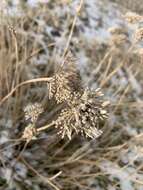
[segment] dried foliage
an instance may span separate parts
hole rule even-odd
[[[79,133],[93,139],[96,138],[102,134],[102,131],[98,129],[99,127],[99,122],[107,117],[107,112],[105,108],[108,104],[102,100],[101,96],[104,96],[99,89],[92,91],[88,89],[83,90],[80,74],[76,69],[73,57],[70,52],[70,59],[68,55],[65,59],[66,67],[67,68],[61,67],[57,73],[53,76],[48,84],[49,89],[49,94],[50,100],[52,97],[56,99],[57,104],[61,103],[65,103],[64,107],[59,114],[58,118],[54,121],[52,121],[52,125],[54,125],[58,130],[58,135],[59,133],[62,139],[66,136],[71,140],[73,132],[74,130],[77,134]],[[24,111],[26,120],[30,119],[33,124],[37,121],[39,114],[43,112],[41,105],[37,103],[25,107]],[[32,134],[35,135],[33,132],[33,128],[26,127],[24,133],[23,138],[30,140]],[[41,127],[45,129],[47,127]]]
[[[79,14],[77,16],[74,29],[71,27],[76,10],[75,12],[76,1],[48,1],[45,5],[39,1],[36,7],[29,8],[25,2],[21,0],[18,9],[24,14],[10,17],[5,22],[0,29],[0,126],[0,190],[40,190],[54,189],[59,190],[85,190],[102,189],[139,190],[143,189],[142,179],[143,163],[142,139],[143,133],[142,124],[143,108],[143,93],[142,89],[143,83],[143,56],[141,31],[142,25],[142,16],[135,13],[125,14],[125,18],[119,16],[128,11],[124,7],[120,7],[123,11],[120,15],[117,4],[111,4],[111,1],[106,0],[98,1],[86,1]],[[136,5],[140,4],[139,9],[135,12],[141,11],[142,1],[136,1],[130,0],[124,1],[113,0],[125,4],[130,8],[129,1]],[[67,39],[71,39],[69,45],[74,56],[70,53],[65,56],[62,55]],[[104,33],[107,26],[112,27],[109,31],[111,35]],[[13,3],[19,1],[9,1],[10,7],[14,8]],[[117,16],[118,22],[109,22]],[[71,32],[71,28],[73,33],[72,37],[68,38],[68,36]],[[134,38],[138,32],[137,40]],[[101,90],[105,93],[104,98]],[[110,100],[110,104],[108,108],[109,102],[105,100]],[[78,57],[76,61],[74,57]],[[12,25],[15,27],[8,27]]]

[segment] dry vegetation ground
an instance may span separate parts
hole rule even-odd
[[[109,112],[109,118],[105,123],[101,123],[103,134],[97,139],[92,140],[83,138],[78,135],[73,135],[71,140],[65,138],[61,140],[54,129],[50,129],[40,134],[36,140],[32,140],[27,144],[20,140],[22,133],[27,125],[24,116],[23,108],[29,103],[40,102],[44,107],[44,112],[38,120],[37,127],[41,127],[50,121],[59,108],[54,101],[49,101],[47,97],[47,86],[45,82],[33,82],[34,79],[50,77],[55,73],[60,62],[70,33],[77,6],[76,1],[66,1],[52,0],[45,4],[43,3],[31,8],[25,3],[21,1],[17,14],[13,14],[11,10],[14,9],[10,3],[1,5],[0,49],[0,190],[46,190],[48,189],[79,190],[143,190],[143,185],[143,118],[143,54],[141,32],[134,35],[138,27],[142,26],[142,19],[138,24],[129,25],[121,15],[118,26],[110,28],[111,35],[105,40],[98,40],[102,37],[91,33],[98,28],[103,28],[105,24],[101,16],[107,14],[113,18],[112,14],[107,12],[105,4],[99,3],[95,1],[85,1],[76,22],[70,44],[70,49],[77,59],[77,67],[80,71],[83,83],[83,85],[95,89],[100,87],[105,95],[105,99],[110,101]],[[97,17],[96,12],[90,10],[94,6],[100,7],[101,17]],[[141,12],[141,8],[136,2],[134,10],[128,5],[128,9]],[[129,11],[118,0],[117,2],[124,13]],[[26,82],[19,88],[14,88],[18,85],[27,80],[31,80],[30,82]],[[114,4],[111,10],[114,12],[118,5]],[[106,5],[110,5],[111,1],[104,1]],[[97,21],[97,25],[93,26],[95,18]]]

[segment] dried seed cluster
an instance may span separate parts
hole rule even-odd
[[[30,119],[31,122],[34,123],[37,121],[38,117],[43,111],[42,105],[38,103],[33,103],[35,104],[28,104],[24,109],[25,115],[25,119],[28,120]]]
[[[143,39],[143,27],[138,29],[137,29],[134,35],[136,41],[142,41]]]
[[[121,27],[112,27],[107,30],[110,32],[111,36],[111,45],[117,47],[123,47],[128,41],[128,33],[125,28]]]
[[[116,35],[127,34],[127,32],[125,28],[121,27],[111,27],[108,29],[108,33],[109,31],[111,35]]]
[[[137,22],[143,21],[143,16],[141,16],[133,12],[127,12],[124,17],[127,22],[132,24],[139,23]]]
[[[28,142],[34,138],[35,137],[37,132],[35,126],[31,124],[29,124],[25,129],[22,136],[22,139],[26,139],[27,142],[28,140]]]
[[[124,17],[126,21],[132,24],[137,24],[138,28],[134,31],[134,35],[133,35],[135,42],[139,42],[143,40],[143,27],[141,27],[140,23],[143,22],[143,16],[137,14],[132,12],[128,12]]]
[[[127,35],[123,34],[114,34],[111,39],[112,46],[113,45],[117,46],[124,45],[128,40]]]
[[[58,72],[53,76],[51,81],[48,85],[49,89],[49,98],[55,97],[57,103],[67,102],[68,103],[72,101],[75,97],[75,95],[76,95],[83,90],[81,82],[81,78],[79,72],[78,72],[76,67],[75,66],[75,59],[72,58],[71,54],[72,53],[68,54],[65,60],[65,67],[60,68]]]
[[[59,129],[59,133],[63,139],[66,135],[70,140],[73,132],[74,130],[77,134],[80,133],[88,137],[92,138],[96,138],[102,134],[102,131],[98,129],[98,125],[100,120],[102,120],[107,117],[107,113],[105,109],[105,108],[108,104],[108,102],[104,102],[98,99],[102,96],[102,94],[99,89],[95,91],[85,90],[84,92],[81,96],[80,99],[76,99],[72,105],[74,106],[70,107],[69,107],[63,110],[60,114],[58,118],[54,123],[56,128]]]
[[[57,103],[61,103],[65,101],[70,101],[74,98],[75,92],[77,92],[80,88],[79,84],[80,80],[75,74],[71,73],[67,73],[64,71],[63,71],[58,74],[54,74],[56,75],[52,78],[50,85],[49,92],[49,96],[50,98],[55,97]]]
[[[54,126],[58,129],[58,133],[63,139],[66,135],[70,140],[73,132],[79,133],[87,137],[96,138],[102,134],[102,132],[99,128],[99,122],[107,117],[107,112],[105,108],[108,104],[108,102],[104,102],[101,97],[103,95],[99,89],[94,91],[87,89],[83,89],[79,72],[75,68],[74,62],[71,57],[65,61],[67,67],[62,67],[52,78],[48,86],[49,88],[49,98],[55,98],[58,104],[63,103],[64,107],[58,115],[56,120],[52,122],[50,126]],[[37,103],[27,106],[24,110],[26,119],[30,119],[33,125],[34,125],[38,118],[39,114],[43,112],[41,105]],[[31,127],[27,127],[24,132],[23,138],[27,139],[31,139],[36,133],[35,128]],[[45,130],[48,126],[44,126],[38,131]]]

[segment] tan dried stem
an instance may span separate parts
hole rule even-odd
[[[20,76],[16,74],[18,73],[18,70],[19,60],[18,45],[17,37],[17,33],[14,27],[12,26],[8,26],[9,29],[12,35],[14,42],[15,50],[16,62],[16,66],[14,76],[16,77],[15,80],[13,80],[12,89],[15,85],[16,84],[18,83],[18,79],[17,76]]]
[[[16,86],[0,101],[0,107],[11,95],[21,87],[28,84],[32,83],[43,82],[47,82],[47,83],[51,81],[51,79],[49,76],[48,78],[47,77],[41,78],[40,78],[28,80],[21,83]]]
[[[42,179],[42,181],[48,184],[56,190],[61,190],[51,181],[54,179],[50,179],[48,178],[43,176],[30,165],[22,156],[21,159],[26,166],[38,176]]]
[[[80,0],[79,6],[77,7],[75,16],[74,17],[70,32],[67,42],[66,46],[64,50],[64,52],[62,56],[62,60],[63,60],[67,52],[68,51],[71,40],[75,26],[77,19],[83,4],[84,0]],[[63,66],[65,62],[63,61],[62,66]]]
[[[55,125],[54,123],[50,123],[49,125],[46,125],[37,129],[37,132],[40,132],[49,128]]]

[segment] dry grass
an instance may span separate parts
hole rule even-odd
[[[143,9],[142,1],[140,0],[136,1],[132,0],[123,1],[125,0],[111,0],[112,2],[116,2],[117,3],[125,8],[130,9],[128,10],[134,11],[140,13],[142,13]]]
[[[7,20],[6,19],[0,30],[0,115],[1,136],[0,137],[0,189],[5,190],[10,190],[15,187],[20,190],[35,189],[62,189],[67,190],[82,189],[89,190],[98,188],[103,189],[119,189],[124,190],[127,188],[138,189],[143,187],[142,179],[143,173],[143,157],[142,140],[143,132],[142,128],[143,122],[142,118],[143,114],[143,93],[142,89],[143,85],[143,58],[140,47],[140,42],[134,41],[134,34],[130,37],[129,27],[109,30],[112,34],[110,40],[105,44],[96,43],[88,44],[85,39],[80,39],[82,43],[77,44],[72,41],[75,37],[80,38],[78,34],[78,26],[75,22],[79,22],[78,18],[84,16],[84,10],[81,9],[81,15],[76,15],[76,18],[68,12],[65,21],[53,12],[53,7],[64,5],[53,1],[47,7],[41,4],[40,9],[23,7],[27,12],[25,15]],[[71,131],[66,132],[69,138],[61,139],[53,127],[47,128],[56,116],[61,113],[61,109],[70,107],[73,102],[74,95],[72,91],[76,92],[82,86],[78,93],[82,93],[86,85],[95,90],[96,87],[101,87],[106,99],[110,100],[109,117],[105,123],[101,121],[100,127],[104,133],[97,139],[90,140],[80,136],[75,133],[71,136]],[[81,79],[74,68],[72,68],[72,75],[67,72],[68,68],[63,59],[69,46],[77,58],[79,50],[84,50],[88,60],[85,68],[80,69]],[[23,108],[29,103],[33,105],[35,102],[43,106],[44,110],[35,113],[33,122],[39,133],[36,139],[33,138],[38,132],[32,128],[26,128],[26,126],[32,126],[24,118],[24,113]],[[70,23],[67,27],[65,38],[59,37],[65,42],[59,45],[56,40],[56,36],[60,34],[63,22]],[[76,108],[80,109],[81,104],[93,108],[98,105],[93,102],[94,107],[91,107],[91,102],[88,102],[87,96],[84,97],[80,95],[78,98],[81,102],[76,103]],[[55,29],[53,38],[45,29],[46,23]],[[71,119],[59,120],[64,117],[60,115],[56,125],[64,124]],[[66,69],[66,76],[59,68],[61,62]],[[30,140],[25,143],[21,138],[22,133],[27,140],[27,133]],[[48,92],[47,84],[52,81],[50,95]],[[65,84],[69,86],[64,93],[61,93]],[[75,108],[69,117],[75,122],[73,118]],[[65,39],[69,39],[66,46]],[[9,26],[10,22],[14,29]],[[56,76],[59,71],[61,75]],[[43,20],[44,24],[38,21]],[[80,58],[76,64],[80,63]],[[23,134],[25,128],[27,131]]]

